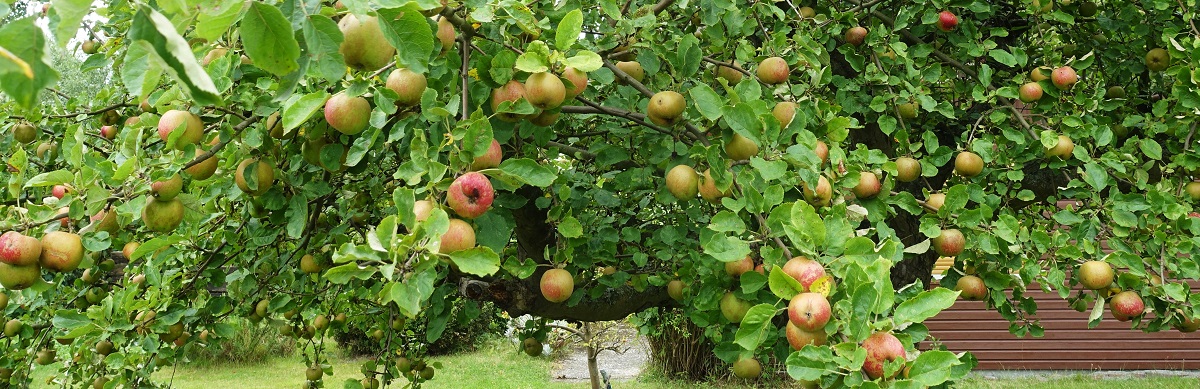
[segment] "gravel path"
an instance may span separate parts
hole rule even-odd
[[[649,359],[649,347],[644,338],[633,333],[633,337],[626,337],[622,347],[628,347],[627,351],[621,354],[611,351],[602,351],[597,358],[597,363],[599,370],[607,372],[611,381],[624,381],[636,379]],[[573,382],[585,382],[591,379],[587,366],[587,353],[585,348],[577,347],[567,356],[556,362],[555,367],[552,372],[552,379],[556,381]]]

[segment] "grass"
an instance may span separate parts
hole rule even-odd
[[[550,380],[554,363],[548,358],[531,358],[506,345],[494,343],[474,352],[435,358],[443,367],[436,372],[435,379],[424,387],[433,389],[473,387],[501,389],[547,388],[552,389],[580,389],[590,387],[586,382],[559,382]],[[161,384],[172,382],[175,389],[199,389],[234,387],[246,389],[297,388],[303,383],[305,370],[300,357],[296,356],[270,358],[258,363],[224,363],[180,366],[173,370],[169,367],[155,374],[154,379]],[[1167,389],[1200,388],[1200,378],[1178,377],[1140,377],[1096,378],[1085,375],[1048,377],[1028,376],[996,378],[974,377],[960,383],[956,387],[978,389],[1021,388],[1026,389],[1072,389],[1117,388],[1121,389],[1144,388]],[[739,389],[752,387],[740,383],[732,382],[695,383],[671,380],[649,373],[635,381],[623,382],[617,387],[624,389],[663,389],[684,387],[706,389]],[[346,379],[361,379],[360,366],[366,360],[341,357],[336,351],[331,353],[334,376],[324,378],[326,388],[340,388]],[[35,368],[33,388],[47,388],[46,379],[59,365]],[[774,384],[769,387],[790,387],[785,385]]]

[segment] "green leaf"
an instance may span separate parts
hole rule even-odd
[[[938,350],[929,350],[921,353],[912,364],[908,377],[923,387],[931,387],[939,385],[945,382],[950,378],[951,368],[961,363],[954,353],[948,351]]]
[[[770,291],[778,297],[786,301],[790,301],[795,296],[803,291],[803,286],[800,282],[789,275],[783,272],[781,266],[773,266],[770,272],[768,283]]]
[[[60,76],[48,62],[46,39],[41,28],[34,24],[35,17],[26,17],[0,26],[0,89],[26,108],[32,108],[36,102],[39,91],[56,83]]]
[[[556,31],[555,38],[555,44],[557,49],[561,51],[565,51],[575,44],[582,31],[583,18],[581,10],[576,9],[567,13],[560,22]]]
[[[410,2],[407,6],[400,8],[391,8],[378,10],[380,25],[385,37],[391,45],[397,49],[397,66],[408,68],[417,73],[425,73],[428,69],[428,63],[430,56],[434,51],[434,37],[433,30],[428,19],[421,14],[416,4]]]
[[[195,32],[196,36],[211,41],[215,41],[228,30],[228,28],[240,19],[242,11],[250,4],[244,0],[222,0],[217,4],[209,3],[203,6],[199,7],[200,12],[197,18]]]
[[[187,240],[184,237],[176,235],[169,235],[156,237],[140,245],[131,255],[130,261],[139,259],[147,254],[156,252],[161,249]]]
[[[689,94],[697,109],[706,119],[715,121],[722,116],[722,110],[725,101],[708,85],[701,83],[691,89]]]
[[[759,138],[762,131],[762,123],[754,108],[747,103],[742,102],[734,106],[725,106],[723,110],[724,119],[731,129],[738,134],[748,138],[758,144],[762,144]]]
[[[549,168],[541,165],[531,159],[525,158],[519,158],[504,160],[499,167],[500,171],[510,178],[527,184],[539,187],[545,187],[550,185],[557,179],[557,175]]]
[[[253,2],[241,21],[241,35],[246,54],[254,61],[255,66],[275,75],[280,76],[290,73],[298,68],[297,60],[300,55],[300,49],[292,30],[291,25],[279,9],[273,6],[258,2]]]
[[[603,66],[603,62],[600,56],[596,53],[591,51],[581,50],[574,55],[561,61],[564,67],[572,67],[583,72],[591,72],[596,70]]]
[[[773,181],[782,178],[787,172],[788,166],[787,162],[780,160],[774,160],[768,161],[756,156],[750,159],[750,164],[761,176],[764,181]]]
[[[168,73],[184,86],[197,105],[218,105],[222,103],[222,99],[209,75],[200,65],[187,42],[175,29],[170,20],[147,5],[141,5],[134,17],[129,30],[129,39],[135,41],[140,40],[148,42],[155,53],[167,66]]]
[[[1142,139],[1139,143],[1139,147],[1142,152],[1149,158],[1156,160],[1162,160],[1162,147],[1153,139],[1146,138],[1148,139]]]
[[[960,292],[940,287],[922,292],[916,296],[900,304],[896,308],[893,319],[897,325],[901,325],[909,323],[919,323],[935,315],[945,309],[953,305]]]
[[[378,271],[373,267],[360,267],[356,262],[350,262],[325,271],[324,278],[335,284],[347,284],[351,279],[367,280]]]
[[[583,235],[582,225],[580,223],[574,216],[566,216],[558,225],[558,231],[564,238],[576,238]]]
[[[55,38],[59,43],[59,47],[65,47],[72,38],[76,36],[79,31],[79,26],[84,17],[90,10],[92,0],[51,0],[52,7],[57,15],[57,20],[51,17],[50,26],[53,31]]]
[[[785,363],[787,368],[788,375],[795,380],[816,381],[826,374],[836,372],[839,367],[833,362],[834,358],[831,347],[818,347],[811,345],[806,345],[803,349],[791,353],[787,358]]]
[[[462,272],[479,276],[490,276],[494,274],[499,270],[500,262],[499,256],[490,248],[485,246],[470,248],[472,249],[461,250],[450,253],[451,260]]]
[[[74,175],[69,170],[57,170],[52,172],[42,173],[37,175],[27,181],[24,185],[24,187],[41,187],[57,185],[69,182],[73,179]]]
[[[516,69],[522,71],[532,73],[545,72],[549,70],[550,62],[550,50],[544,42],[538,41],[533,41],[528,45],[527,50],[518,57],[515,64]]]
[[[999,49],[993,49],[989,51],[989,55],[994,59],[999,62],[1008,66],[1015,66],[1017,62],[1016,58],[1011,54],[1006,51]]]
[[[1098,192],[1106,188],[1108,181],[1108,175],[1107,170],[1103,168],[1098,164],[1094,162],[1088,162],[1085,166],[1085,173],[1083,177],[1084,181],[1093,187]]]
[[[735,335],[735,343],[739,345],[746,350],[755,350],[765,339],[769,333],[767,328],[771,328],[771,320],[776,311],[775,307],[770,304],[763,303],[755,306],[749,309],[741,322],[738,330]]]
[[[322,15],[309,15],[303,27],[303,35],[306,47],[305,53],[309,58],[310,63],[314,64],[319,74],[329,82],[336,82],[345,76],[346,68],[343,55],[339,51],[340,45],[344,38],[336,23],[331,19]]]
[[[289,237],[293,239],[299,239],[304,231],[308,217],[308,200],[304,193],[295,193],[289,200],[289,205],[286,214],[288,221],[286,227],[286,231]]]
[[[728,210],[722,210],[713,216],[708,227],[711,230],[719,232],[726,232],[741,233],[746,230],[746,226],[744,220],[735,213]]]
[[[85,315],[77,311],[67,310],[58,310],[52,320],[52,323],[54,327],[70,331],[77,328],[92,324],[91,320]]]
[[[329,98],[329,94],[323,91],[318,91],[302,96],[295,95],[288,99],[283,105],[282,121],[285,131],[290,131],[296,129],[306,122],[319,110],[324,106],[325,101]]]
[[[704,252],[722,262],[731,262],[743,259],[750,253],[750,248],[748,243],[736,237],[732,237],[721,234],[713,234],[708,240],[703,243]]]
[[[166,66],[157,55],[153,55],[153,48],[146,41],[135,41],[130,44],[125,56],[124,65],[120,67],[120,74],[122,82],[132,96],[145,97],[160,83],[162,71]]]

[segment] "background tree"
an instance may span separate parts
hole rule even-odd
[[[955,267],[942,280],[1015,321],[1014,333],[1041,335],[1026,291],[1032,284],[1091,309],[1094,323],[1106,308],[1143,331],[1197,329],[1195,298],[1186,281],[1196,279],[1199,185],[1190,181],[1200,165],[1192,146],[1197,114],[1195,1],[1018,2],[877,0],[840,4],[792,2],[558,1],[287,1],[272,3],[233,0],[155,5],[118,1],[101,10],[86,1],[57,1],[49,8],[0,7],[0,84],[7,155],[0,276],[9,300],[0,376],[26,383],[30,364],[64,360],[59,380],[145,386],[155,368],[178,360],[182,348],[232,335],[224,320],[235,314],[270,323],[314,344],[304,356],[312,386],[330,369],[321,347],[326,331],[367,330],[382,350],[347,387],[378,387],[403,378],[418,385],[437,373],[422,357],[454,315],[450,295],[491,302],[509,313],[587,322],[617,319],[653,308],[679,309],[717,343],[714,353],[742,377],[758,377],[763,363],[784,362],[791,378],[823,386],[937,386],[962,377],[973,365],[973,357],[914,347],[929,336],[921,322],[952,304],[959,292],[929,285],[936,257],[955,256]],[[65,47],[87,14],[107,17],[89,29],[84,67],[112,69],[99,93],[37,99],[39,92],[59,82],[48,41]],[[398,330],[421,319],[425,339]]]

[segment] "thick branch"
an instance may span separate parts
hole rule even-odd
[[[517,280],[500,280],[490,283],[477,280],[465,280],[460,283],[460,293],[470,299],[489,301],[512,316],[528,314],[554,320],[571,320],[589,322],[621,320],[634,313],[657,307],[668,307],[675,304],[663,287],[650,287],[640,292],[631,287],[622,287],[608,290],[596,298],[586,297],[573,305],[562,303],[551,303],[542,296],[536,282]],[[538,279],[531,276],[530,280]]]
[[[229,139],[221,142],[208,151],[196,157],[183,166],[180,171],[185,170],[198,164],[212,157],[224,147],[246,128],[259,120],[259,116],[250,116],[234,127],[235,134]]]

